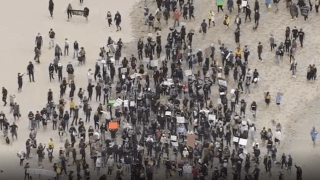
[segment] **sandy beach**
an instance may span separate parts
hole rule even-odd
[[[143,13],[144,1],[132,0],[119,0],[115,2],[110,0],[84,0],[84,4],[80,6],[78,1],[71,2],[74,9],[82,9],[87,6],[91,11],[87,22],[84,17],[75,16],[68,22],[65,11],[68,3],[60,0],[55,0],[54,19],[49,16],[48,1],[36,0],[34,1],[7,1],[5,5],[0,7],[0,19],[2,23],[0,30],[0,57],[1,61],[0,72],[1,86],[6,87],[9,95],[16,94],[16,100],[20,105],[22,117],[17,123],[18,127],[18,141],[14,141],[12,145],[6,145],[3,137],[0,138],[0,157],[1,161],[0,168],[5,172],[0,174],[0,178],[7,177],[18,179],[23,176],[24,172],[16,155],[18,151],[25,150],[25,142],[29,134],[27,112],[40,110],[45,106],[47,94],[49,88],[53,90],[55,99],[59,99],[59,81],[49,82],[48,66],[53,60],[54,50],[49,48],[49,40],[48,33],[51,27],[56,33],[56,42],[63,47],[64,39],[68,38],[71,45],[75,40],[87,50],[87,62],[85,66],[77,67],[78,62],[72,58],[73,48],[70,47],[69,56],[60,58],[64,68],[70,61],[75,67],[75,79],[77,88],[85,88],[87,83],[86,73],[89,68],[93,69],[99,53],[99,48],[106,45],[109,35],[116,41],[121,37],[124,44],[124,57],[134,53],[137,57],[136,43],[138,38],[148,36],[148,27],[144,25],[144,18]],[[278,12],[273,8],[267,10],[264,4],[260,1],[260,24],[257,30],[253,31],[254,21],[244,23],[245,14],[239,13],[242,19],[240,43],[242,47],[247,44],[251,53],[249,57],[249,68],[258,70],[261,77],[257,87],[252,87],[250,95],[241,94],[240,98],[244,98],[248,104],[256,100],[258,107],[257,118],[255,122],[257,129],[257,140],[261,142],[259,133],[263,127],[275,129],[274,122],[282,124],[283,132],[283,138],[276,157],[279,161],[282,153],[291,154],[294,162],[302,166],[304,179],[310,180],[315,179],[320,175],[319,166],[320,149],[319,140],[314,148],[310,136],[310,132],[313,126],[320,130],[319,114],[318,109],[320,102],[319,85],[318,81],[308,82],[306,78],[308,64],[314,64],[320,68],[320,62],[316,59],[319,52],[320,43],[318,33],[320,26],[317,22],[319,15],[312,11],[307,22],[301,17],[292,21],[289,11],[285,9],[285,3],[280,2]],[[218,13],[217,8],[211,0],[194,0],[195,12],[195,20],[180,21],[186,23],[187,32],[191,29],[196,30],[193,45],[193,49],[205,49],[213,43],[216,48],[216,57],[220,60],[218,40],[225,44],[229,49],[235,51],[234,31],[236,27],[234,20],[236,12],[231,13],[230,29],[226,30],[222,22],[226,11]],[[273,33],[277,44],[284,41],[285,30],[286,26],[302,28],[306,35],[303,49],[298,44],[298,50],[295,57],[298,63],[297,72],[297,78],[292,78],[290,68],[289,57],[285,56],[278,66],[274,61],[275,52],[270,52],[269,35]],[[17,92],[17,72],[25,73],[29,61],[33,61],[35,36],[40,32],[45,40],[39,64],[35,64],[35,83],[29,83],[28,75],[25,75],[22,93]],[[37,138],[39,142],[47,143],[51,137],[55,140],[57,149],[64,146],[59,141],[58,131],[53,131],[50,123],[46,132],[40,128]],[[209,29],[205,37],[198,33],[202,19],[207,19],[210,8],[214,10],[216,26]],[[108,28],[106,17],[107,11],[111,11],[113,17],[117,10],[122,14],[122,32],[116,32],[116,26]],[[173,20],[169,19],[169,26],[162,20],[162,39],[164,43],[169,30],[173,25]],[[284,93],[280,109],[276,106],[275,99],[277,91]],[[274,177],[264,178],[264,167],[260,165],[262,179],[275,179],[279,169],[273,166],[272,171]],[[258,41],[264,46],[262,56],[264,63],[258,60],[257,49]],[[268,91],[271,93],[271,105],[267,108],[264,101],[263,93]],[[0,110],[7,114],[10,124],[13,122],[13,116],[9,112],[9,106],[3,107],[1,103]],[[156,3],[148,0],[151,13],[156,10]],[[293,167],[291,176],[284,172],[286,179],[294,179],[296,171]],[[212,90],[212,98],[218,98],[217,85]],[[53,164],[44,164],[45,169],[52,170]],[[233,88],[236,84],[230,77],[229,85]],[[247,106],[247,119],[253,119]],[[30,166],[36,167],[36,160],[31,160]],[[262,148],[262,155],[266,154],[266,148]],[[56,161],[58,160],[58,152],[56,149],[55,153]],[[253,7],[254,1],[248,2]],[[161,179],[157,175],[154,179]],[[95,102],[93,110],[97,106]],[[13,8],[15,12],[11,14]]]

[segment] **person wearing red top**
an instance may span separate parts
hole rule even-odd
[[[192,174],[193,172],[193,179],[196,180],[198,177],[198,173],[199,175],[198,170],[196,167],[193,167]]]
[[[179,19],[181,14],[179,10],[177,8],[174,13],[174,28],[176,25],[176,21],[178,24],[179,27]]]

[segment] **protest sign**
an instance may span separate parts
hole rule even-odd
[[[195,138],[196,138],[195,134],[191,134],[187,136],[187,146],[194,148],[195,144]]]
[[[183,117],[177,117],[177,123],[185,123],[185,118]]]
[[[187,174],[191,174],[192,172],[192,166],[188,165],[184,165],[186,166],[183,166],[183,172]]]
[[[183,125],[178,127],[177,126],[177,131],[178,133],[182,133],[186,131],[185,126]]]

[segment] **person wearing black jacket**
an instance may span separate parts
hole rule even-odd
[[[23,82],[23,75],[25,74],[20,75],[22,74],[18,73],[18,91],[20,92],[22,88]]]
[[[255,1],[254,10],[254,11],[258,10],[259,12],[259,1],[257,0]]]
[[[259,60],[263,61],[262,60],[261,55],[263,50],[263,46],[262,45],[260,41],[257,48]]]
[[[143,58],[143,54],[142,56],[143,52],[142,54],[144,46],[142,39],[140,38],[137,45],[138,52],[138,56],[139,60],[142,60]]]
[[[79,49],[79,45],[77,41],[75,41],[73,45],[74,49],[73,58],[74,60],[76,56],[78,58]]]
[[[98,61],[95,66],[95,69],[94,78],[96,82],[96,76],[97,78],[98,74],[100,74],[100,67],[98,63]]]
[[[27,65],[27,69],[29,77],[30,82],[31,82],[31,78],[33,82],[35,82],[34,79],[34,66],[30,60],[28,67]]]
[[[195,20],[194,13],[194,7],[192,3],[190,3],[189,8],[189,17],[190,21],[192,16]]]
[[[90,82],[87,87],[88,95],[88,100],[92,100],[93,89],[94,85],[93,86]]]
[[[57,67],[58,71],[58,76],[59,82],[62,81],[62,71],[63,67],[60,62],[58,65],[58,69]]]
[[[246,23],[248,16],[251,23],[251,10],[249,5],[246,6],[246,12],[245,21]]]
[[[117,13],[116,12],[114,20],[116,23],[117,31],[121,30],[121,25],[120,27],[121,20],[121,16],[118,10]]]
[[[101,86],[98,82],[96,86],[95,85],[96,95],[96,101],[99,99],[100,102],[101,96],[102,87]]]
[[[285,47],[285,52],[287,52],[289,54],[290,51],[291,41],[289,38],[287,38],[284,43]]]
[[[49,7],[48,8],[51,16],[53,19],[53,15],[54,5],[53,0],[49,0]]]
[[[42,37],[39,32],[37,37],[36,35],[35,43],[38,49],[41,50],[41,45],[42,47],[43,41]]]
[[[259,179],[260,169],[259,170],[258,165],[256,165],[254,170],[252,174],[254,178],[254,180],[258,180]]]
[[[54,67],[52,63],[50,63],[49,68],[49,77],[51,82],[52,78],[54,80],[53,74],[54,72]]]
[[[69,98],[73,98],[74,97],[74,93],[76,89],[76,87],[74,81],[72,80],[69,86],[70,86],[70,89]]]
[[[255,20],[255,27],[252,29],[256,30],[257,29],[259,24],[260,14],[258,10],[256,10],[255,13],[255,18],[254,16]]]
[[[94,123],[95,129],[99,129],[99,123],[100,117],[97,111],[94,115]]]
[[[302,171],[301,166],[297,166],[295,163],[296,170],[297,168],[296,175],[297,173],[296,178],[297,180],[301,180],[302,178]]]
[[[110,74],[111,80],[111,84],[113,84],[114,80],[115,72],[115,68],[113,64],[110,64]]]
[[[300,31],[298,33],[300,44],[302,48],[303,46],[303,42],[305,34],[301,28]]]

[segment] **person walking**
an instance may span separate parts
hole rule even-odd
[[[315,146],[315,144],[318,132],[316,131],[315,127],[313,127],[310,133],[312,141],[313,141],[313,145]]]
[[[296,170],[297,168],[296,175],[296,179],[298,180],[302,180],[302,170],[301,166],[297,166],[295,163]]]
[[[18,73],[18,92],[20,92],[22,88],[23,82],[23,75],[25,74],[20,75],[22,74]]]
[[[34,60],[38,63],[40,63],[40,59],[41,51],[38,47],[35,47],[34,51],[35,55]]]
[[[17,141],[17,133],[18,127],[15,123],[14,121],[13,123],[10,127],[11,135],[12,135],[12,139],[13,141],[15,136]]]
[[[262,62],[263,62],[262,57],[261,59],[262,50],[263,52],[263,47],[260,41],[258,44],[258,47],[257,48],[259,60]]]
[[[281,93],[277,93],[276,99],[276,103],[280,110],[281,99],[282,99]]]
[[[276,44],[275,46],[275,39],[272,33],[269,38],[269,40],[271,51],[275,48]]]
[[[51,28],[49,32],[49,36],[50,40],[49,45],[49,49],[54,47],[55,33],[52,28]]]
[[[27,73],[29,76],[30,83],[31,81],[35,82],[34,79],[34,66],[30,60],[28,67],[27,65]]]
[[[303,42],[305,35],[305,34],[301,28],[300,31],[298,33],[300,44],[302,48],[303,46]]]
[[[65,12],[66,12],[68,16],[68,21],[71,17],[72,19],[72,8],[71,4],[68,4],[67,8]]]
[[[64,52],[64,56],[68,55],[66,56],[68,56],[69,48],[69,41],[66,37],[65,39],[65,43]]]
[[[51,62],[48,69],[49,69],[49,77],[51,83],[51,80],[54,80],[53,73],[54,75],[54,66]]]
[[[225,10],[223,10],[224,2],[223,0],[217,0],[217,4],[218,12],[218,14],[220,10],[223,11]]]
[[[201,30],[203,34],[204,37],[205,35],[206,34],[208,25],[207,24],[205,21],[205,19],[203,19],[203,22],[201,24]]]
[[[245,21],[246,22],[247,22],[247,18],[249,18],[249,22],[251,22],[251,10],[249,5],[247,5],[246,8],[243,9],[246,9],[245,14],[246,12]]]
[[[60,61],[60,56],[62,56],[62,51],[59,45],[57,44],[56,43],[55,49],[55,53],[54,54],[58,61],[59,59]]]
[[[117,13],[116,12],[114,20],[116,23],[117,31],[119,31],[120,30],[121,32],[121,25],[120,27],[121,20],[121,16],[118,10]]]
[[[255,11],[255,17],[254,15],[255,21],[255,27],[252,29],[256,30],[257,29],[259,24],[260,14],[258,10]]]
[[[173,27],[177,26],[176,25],[176,22],[179,27],[179,21],[181,14],[179,10],[177,8],[174,13],[174,26]]]
[[[78,59],[79,49],[79,45],[77,41],[75,41],[73,45],[74,49],[73,58],[74,60],[77,56]]]
[[[225,15],[225,17],[223,23],[226,27],[226,29],[229,29],[229,25],[230,19],[228,15]]]
[[[48,7],[50,14],[50,15],[53,19],[53,15],[54,5],[53,0],[49,0],[49,9]]]
[[[108,21],[109,28],[112,24],[112,15],[110,11],[108,11],[107,14],[106,18]]]
[[[40,51],[41,49],[41,47],[43,43],[43,41],[42,37],[40,33],[38,33],[38,35],[36,37],[35,42],[36,46]]]

